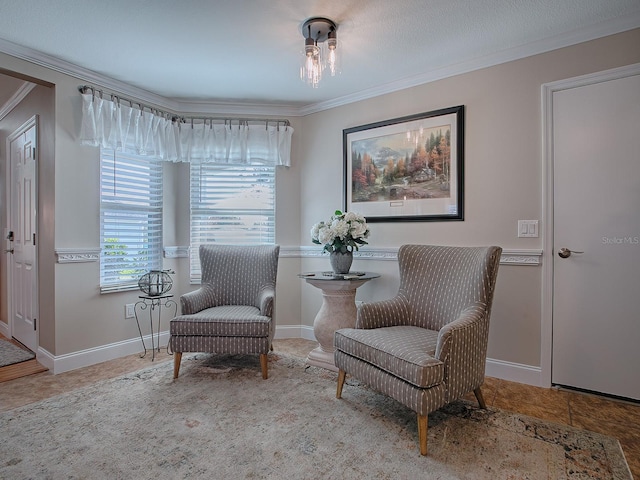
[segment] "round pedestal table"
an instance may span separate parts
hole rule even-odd
[[[355,327],[356,317],[356,309],[355,298],[357,288],[369,281],[379,277],[379,274],[368,272],[355,272],[343,275],[330,272],[310,272],[297,275],[311,285],[322,290],[323,303],[315,318],[313,327],[315,336],[319,346],[310,352],[307,358],[307,364],[324,368],[334,371],[339,371],[334,363],[334,334],[337,329]]]

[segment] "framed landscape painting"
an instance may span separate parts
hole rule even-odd
[[[365,216],[368,222],[407,221],[430,221],[463,220],[464,118],[464,105],[384,121],[343,130],[345,211],[355,211]]]

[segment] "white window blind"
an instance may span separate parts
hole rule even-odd
[[[201,274],[198,252],[200,244],[253,245],[275,243],[275,165],[238,165],[205,163],[203,164],[191,164],[190,186],[191,206],[191,240],[190,263],[191,281],[198,282]]]
[[[152,269],[160,269],[162,264],[162,163],[144,157],[118,152],[108,149],[101,149],[101,172],[100,176],[101,194],[100,213],[101,235],[100,282],[102,292],[123,289],[136,285],[140,276]]]

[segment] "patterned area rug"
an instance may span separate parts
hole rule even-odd
[[[14,364],[32,359],[36,356],[31,352],[17,346],[5,339],[0,339],[0,367]]]
[[[481,410],[469,403],[457,402],[429,416],[429,456],[419,456],[415,415],[398,403],[348,379],[341,401],[335,398],[336,374],[319,368],[305,366],[303,360],[270,353],[269,380],[262,380],[257,356],[211,356],[200,354],[183,358],[180,379],[172,381],[172,362],[166,363],[0,414],[0,478],[106,478],[115,479],[185,478],[241,479],[406,479],[410,478],[449,479],[628,479],[632,478],[617,440],[604,436],[493,409]]]

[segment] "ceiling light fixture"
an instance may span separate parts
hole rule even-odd
[[[302,33],[305,38],[305,45],[303,62],[300,69],[300,78],[305,82],[314,88],[318,88],[324,70],[327,69],[330,75],[333,76],[340,72],[339,63],[339,57],[336,52],[337,46],[337,27],[336,23],[329,19],[322,17],[314,17],[306,20],[303,24],[301,29]]]

